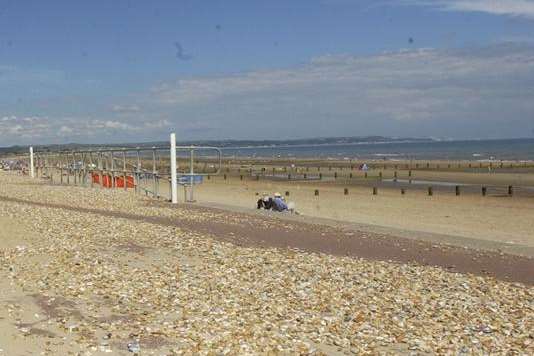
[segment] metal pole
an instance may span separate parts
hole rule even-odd
[[[76,158],[75,153],[72,153],[73,164],[72,162],[73,173],[74,185],[78,184],[77,183],[77,171]]]
[[[34,161],[34,156],[33,147],[31,146],[29,147],[30,159],[30,174],[31,178],[35,178]]]
[[[170,157],[171,163],[170,161],[171,175],[171,200],[172,204],[177,204],[178,200],[177,195],[178,195],[177,190],[177,178],[176,155],[176,137],[175,133],[170,133]]]
[[[93,163],[92,152],[89,152],[89,176],[91,189],[94,185],[93,178],[93,173],[95,166],[94,168]]]
[[[137,163],[135,176],[134,185],[136,194],[137,193],[139,193],[139,187],[141,178],[140,175],[141,166],[140,157],[140,151],[138,150],[136,151],[137,159]]]
[[[115,185],[115,173],[114,156],[114,152],[112,151],[110,152],[111,156],[111,178],[112,182],[111,183],[111,187],[113,188],[117,187]]]
[[[100,187],[102,188],[104,187],[103,182],[104,173],[103,168],[103,159],[102,154],[103,153],[99,152],[98,159],[98,164],[100,171],[100,175],[99,179]]]
[[[154,146],[152,155],[153,157],[153,197],[157,198],[157,179],[156,174],[157,176],[156,165],[156,150]]]
[[[127,190],[127,182],[126,165],[126,153],[123,149],[123,174],[124,190]]]
[[[68,153],[65,153],[65,161],[67,165],[66,172],[67,170],[67,185],[71,184],[70,183],[70,179],[71,169],[69,163]]]
[[[58,159],[60,170],[60,184],[63,184],[63,162],[62,157],[60,152],[58,155]]]
[[[189,200],[190,202],[194,202],[193,196],[194,178],[194,170],[193,166],[194,158],[194,149],[191,149],[190,152],[190,193]]]

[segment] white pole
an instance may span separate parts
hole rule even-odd
[[[33,147],[31,146],[29,147],[30,157],[30,174],[31,178],[35,178],[34,163],[34,158]]]
[[[176,155],[176,137],[175,133],[170,133],[170,146],[171,174],[171,202],[176,205],[178,201],[177,184],[177,178]]]

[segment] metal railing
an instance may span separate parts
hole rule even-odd
[[[174,135],[171,135],[171,144],[167,146],[125,148],[73,150],[61,151],[36,151],[30,150],[30,166],[35,168],[35,175],[49,178],[52,183],[92,186],[96,184],[110,188],[122,187],[125,189],[134,188],[136,193],[143,192],[156,198],[161,198],[161,182],[169,183],[169,200],[176,204],[178,176],[190,178],[181,181],[184,186],[184,197],[186,201],[193,201],[193,193],[196,176],[215,175],[221,173],[222,159],[222,152],[220,148],[209,146],[177,146],[173,143]],[[180,159],[188,162],[188,170],[180,172],[176,163]],[[206,162],[202,171],[195,170],[195,166],[198,162],[198,158],[203,158]],[[206,172],[207,162],[214,163],[209,166],[213,171]],[[189,186],[189,198],[186,190],[185,185]],[[205,153],[214,153],[209,156]]]

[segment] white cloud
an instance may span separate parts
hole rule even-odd
[[[56,142],[59,136],[64,141],[105,142],[131,140],[145,141],[165,137],[173,129],[181,139],[206,138],[258,138],[380,134],[395,136],[501,137],[523,136],[534,129],[534,46],[526,44],[503,43],[494,46],[453,50],[422,49],[378,54],[371,56],[327,55],[312,59],[307,64],[291,68],[256,71],[226,76],[185,78],[161,83],[149,91],[136,95],[129,104],[125,98],[115,112],[109,112],[113,104],[102,105],[102,113],[83,116],[19,116],[8,113],[0,116],[0,146],[10,142]]]
[[[204,122],[205,126],[217,128],[216,133],[222,137],[278,136],[282,127],[288,136],[383,134],[398,135],[472,137],[521,136],[525,127],[511,127],[506,121],[511,117],[528,127],[534,111],[534,47],[522,44],[504,43],[488,47],[453,50],[423,49],[380,54],[372,56],[328,55],[313,59],[306,65],[294,68],[251,72],[228,76],[189,78],[160,84],[150,93],[153,106],[169,116],[179,118],[174,121],[179,128],[197,120]]]
[[[58,135],[63,136],[67,136],[73,133],[74,130],[71,128],[67,126],[64,125],[60,127],[58,131]]]
[[[405,2],[410,4],[430,6],[436,7],[440,9],[451,11],[480,12],[501,15],[513,16],[534,19],[534,0],[406,0]]]
[[[123,113],[133,113],[141,111],[141,108],[137,105],[114,105],[112,108],[113,113],[114,112]]]
[[[84,140],[99,140],[106,137],[109,142],[115,136],[125,136],[137,133],[150,132],[150,130],[166,128],[170,123],[165,120],[158,120],[143,122],[137,122],[130,124],[123,121],[114,120],[96,119],[85,117],[40,117],[36,116],[28,117],[19,117],[14,115],[0,117],[0,146],[17,143],[21,140],[27,143],[48,142],[55,142],[57,136],[67,139]]]

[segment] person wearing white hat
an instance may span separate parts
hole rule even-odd
[[[274,194],[273,204],[272,209],[279,212],[286,211],[288,210],[288,206],[287,205],[283,199],[280,193],[279,194],[278,192]]]

